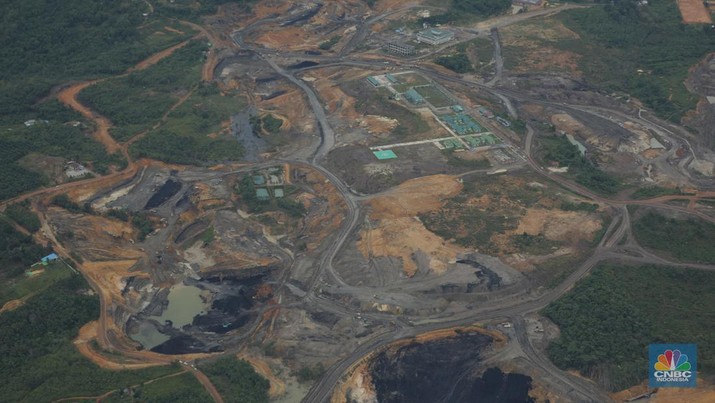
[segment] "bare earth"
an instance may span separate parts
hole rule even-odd
[[[712,19],[710,14],[703,1],[699,0],[678,0],[677,4],[680,10],[684,23],[693,24],[712,24]]]

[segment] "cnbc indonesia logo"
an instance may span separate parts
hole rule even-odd
[[[649,345],[650,371],[649,383],[651,387],[696,387],[696,346],[692,344],[687,344],[683,345]]]

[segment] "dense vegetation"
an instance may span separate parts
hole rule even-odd
[[[445,67],[455,72],[460,73],[467,73],[475,70],[465,52],[459,52],[453,54],[441,56],[435,59],[436,63]]]
[[[131,392],[126,394],[117,392],[104,401],[109,403],[116,402],[140,402],[163,403],[209,403],[214,402],[202,386],[191,373],[184,373],[180,375],[172,376],[139,386],[131,389]]]
[[[684,220],[669,218],[651,211],[636,220],[633,226],[634,234],[641,245],[647,248],[670,255],[682,261],[713,264],[715,259],[715,225],[698,219],[690,218]]]
[[[206,47],[205,42],[193,41],[149,68],[91,86],[81,92],[79,98],[83,103],[111,120],[113,124],[112,135],[119,140],[125,140],[135,134],[145,130],[158,121],[181,96],[192,88],[200,79],[200,73]]]
[[[118,74],[167,44],[159,42],[157,38],[148,39],[138,27],[144,22],[142,16],[143,3],[125,0],[115,1],[74,0],[59,2],[55,0],[5,0],[0,27],[0,119],[13,118],[12,122],[39,117],[33,104],[53,86],[69,80],[97,76]],[[168,36],[168,41],[174,41],[172,37]]]
[[[618,181],[610,175],[601,170],[591,161],[582,156],[577,147],[569,142],[565,136],[556,136],[552,137],[543,137],[540,144],[543,148],[543,160],[546,162],[557,162],[561,166],[569,167],[569,174],[575,178],[576,182],[598,193],[609,195],[614,193],[619,190],[620,185]]]
[[[63,397],[99,395],[110,390],[141,383],[145,380],[168,374],[177,370],[173,367],[164,367],[135,371],[111,371],[101,369],[80,355],[72,343],[82,325],[97,318],[99,314],[99,298],[80,292],[87,289],[87,284],[81,276],[73,276],[55,284],[46,291],[32,298],[24,305],[13,311],[3,313],[0,317],[0,357],[0,393],[5,401],[52,401]]]
[[[497,15],[503,13],[511,7],[511,0],[452,0],[449,8],[446,13],[433,16],[421,19],[421,22],[433,24],[443,24],[451,22],[459,22],[472,20],[476,18],[482,18]]]
[[[342,36],[340,35],[335,35],[328,40],[323,42],[319,44],[319,49],[324,50],[328,50],[330,49],[341,40]]]
[[[0,280],[4,281],[8,278],[17,276],[23,273],[31,264],[36,262],[42,257],[46,255],[52,251],[48,248],[35,244],[30,236],[27,236],[17,231],[8,223],[4,220],[0,219]]]
[[[147,23],[141,14],[146,6],[141,2],[122,0],[113,1],[73,0],[60,2],[55,0],[5,0],[0,18],[0,130],[4,133],[0,142],[0,199],[5,199],[48,183],[50,178],[46,178],[32,166],[23,166],[20,160],[30,152],[76,160],[83,163],[93,162],[94,171],[101,173],[107,172],[109,164],[123,164],[119,156],[107,156],[100,145],[84,135],[83,128],[64,125],[68,121],[83,121],[80,116],[72,113],[55,101],[42,100],[53,87],[66,82],[118,74],[158,50],[167,47],[191,34],[189,30],[182,36],[168,30],[160,35],[153,34],[169,22]],[[36,126],[25,127],[22,122],[33,119],[40,121]]]
[[[216,13],[218,6],[228,3],[242,6],[245,11],[249,11],[251,6],[257,0],[202,0],[198,1],[194,0],[173,0],[169,1],[164,1],[152,2],[157,13],[164,16],[194,20],[201,16]]]
[[[561,337],[549,346],[549,355],[552,361],[561,368],[574,368],[595,379],[610,390],[620,390],[636,384],[647,378],[647,345],[653,343],[696,343],[698,347],[698,371],[707,374],[712,374],[715,369],[715,273],[702,271],[650,266],[636,267],[605,265],[595,269],[591,275],[577,284],[570,293],[551,304],[544,310],[544,314],[561,327]]]
[[[251,403],[268,402],[268,396],[269,382],[254,371],[250,364],[243,360],[238,360],[233,357],[225,357],[217,360],[209,364],[202,365],[201,370],[210,378],[212,382],[222,395],[226,402],[247,403]]]
[[[10,198],[20,193],[37,187],[47,183],[49,179],[37,172],[35,167],[22,163],[22,159],[31,153],[51,156],[62,157],[87,164],[96,171],[102,173],[107,172],[109,164],[123,165],[123,161],[119,155],[107,155],[102,145],[87,137],[82,128],[65,124],[66,122],[81,120],[81,116],[66,108],[57,101],[48,101],[35,108],[42,118],[35,125],[28,127],[18,121],[11,125],[5,126],[0,125],[3,134],[0,140],[0,200]]]
[[[274,134],[278,133],[280,129],[283,124],[283,121],[271,114],[267,114],[261,118],[261,127],[269,133]]]
[[[646,186],[637,189],[631,196],[632,199],[647,199],[661,196],[676,195],[681,195],[686,194],[678,188],[667,188],[659,186]]]
[[[211,162],[241,159],[243,155],[243,149],[240,143],[229,133],[222,129],[222,123],[230,120],[231,115],[241,108],[245,100],[236,94],[222,94],[214,84],[203,84],[182,104],[170,113],[165,124],[157,129],[150,131],[147,135],[132,146],[131,150],[134,157],[143,157],[154,158],[169,162],[185,164],[203,164]]]
[[[609,91],[624,91],[640,99],[660,116],[678,122],[686,111],[694,108],[697,98],[688,92],[683,83],[690,67],[715,48],[715,36],[709,25],[686,25],[681,23],[681,15],[677,8],[676,3],[668,0],[650,0],[646,6],[639,6],[635,0],[617,0],[605,6],[566,11],[556,17],[579,34],[580,39],[562,41],[560,46],[582,55],[579,64],[587,79]]]
[[[8,206],[5,211],[5,215],[30,232],[33,233],[40,229],[40,221],[36,214],[29,209],[29,203],[26,202],[22,203],[18,203]]]

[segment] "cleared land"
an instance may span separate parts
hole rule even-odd
[[[682,16],[683,22],[690,24],[711,24],[712,20],[711,16],[703,1],[699,0],[678,0],[677,3]]]

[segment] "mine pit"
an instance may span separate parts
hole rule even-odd
[[[273,298],[272,288],[266,281],[271,270],[266,268],[263,274],[237,276],[229,273],[198,279],[187,279],[183,282],[158,292],[154,303],[148,305],[142,313],[130,321],[127,330],[132,339],[140,343],[144,349],[165,354],[179,354],[216,351],[222,348],[220,344],[213,341],[212,335],[223,334],[242,328],[255,320],[258,316],[255,308]]]

